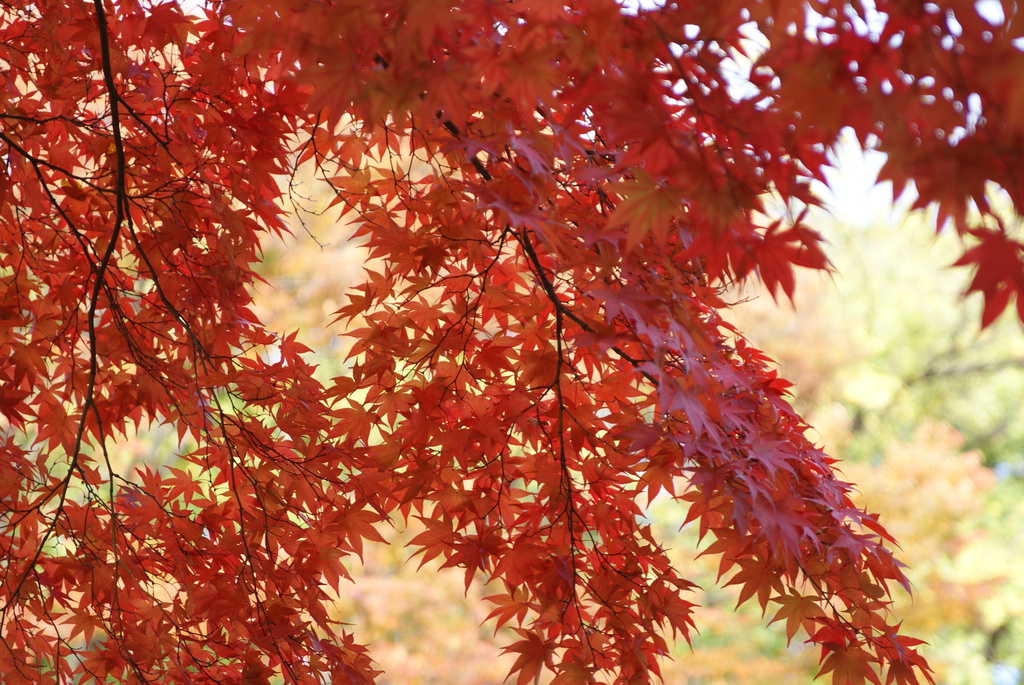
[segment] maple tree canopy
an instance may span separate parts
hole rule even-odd
[[[690,637],[699,590],[676,572],[643,516],[648,500],[662,494],[681,501],[729,584],[821,649],[821,672],[838,684],[924,682],[929,668],[887,611],[892,587],[907,583],[877,518],[854,507],[830,460],[809,438],[770,362],[722,319],[722,285],[755,275],[775,293],[792,293],[795,267],[828,268],[819,237],[805,221],[830,150],[843,128],[888,156],[883,175],[965,237],[962,264],[975,266],[987,325],[1013,300],[1023,314],[1021,246],[989,203],[995,189],[1017,213],[1024,209],[1020,164],[1024,132],[1024,57],[1016,2],[717,1],[623,7],[612,0],[222,0],[209,3],[12,0],[0,6],[0,426],[0,672],[5,683],[108,682],[159,683],[370,682],[375,674],[369,651],[329,614],[330,599],[383,521],[420,520],[414,553],[496,583],[491,622],[515,628],[513,680],[522,685],[550,670],[556,683],[650,683],[671,636]],[[283,230],[291,178],[301,166],[330,186],[336,218],[351,222],[370,254],[366,278],[336,315],[354,342],[345,374],[318,381],[298,335],[268,331],[250,310],[261,237]],[[119,474],[108,451],[124,434],[162,424],[175,430],[182,458]]]

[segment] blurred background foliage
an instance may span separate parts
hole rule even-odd
[[[1017,685],[1024,667],[1024,339],[1018,320],[1008,314],[984,331],[978,329],[980,303],[961,296],[972,274],[951,268],[957,237],[934,232],[926,217],[919,215],[851,224],[823,216],[819,225],[829,242],[835,274],[800,274],[795,303],[778,302],[751,286],[734,292],[730,320],[778,363],[784,377],[796,383],[793,401],[814,428],[813,438],[841,460],[844,477],[857,485],[861,503],[877,513],[899,542],[915,589],[914,597],[899,596],[897,610],[909,634],[923,638],[938,683],[946,685]],[[392,544],[367,547],[363,566],[351,565],[352,582],[337,600],[336,618],[354,625],[384,671],[381,684],[501,684],[512,662],[498,647],[516,639],[507,628],[497,632],[485,620],[490,607],[481,598],[499,591],[474,580],[467,590],[462,571],[420,564],[402,545],[418,531],[395,528],[380,531]],[[693,599],[701,604],[692,646],[676,643],[672,659],[663,665],[664,682],[688,685],[767,685],[811,683],[819,656],[798,642],[787,644],[784,628],[752,606],[735,607],[738,593],[719,584],[714,560],[698,556],[700,543],[691,529],[678,530],[684,510],[665,497],[654,502],[648,513],[659,535],[672,547],[677,565],[703,588]],[[351,228],[332,221],[327,194],[301,195],[302,183],[292,189],[296,213],[292,236],[266,243],[258,299],[261,318],[280,334],[298,330],[325,381],[344,372],[347,343],[331,320],[366,265],[366,254],[348,238]],[[180,449],[173,434],[142,432],[118,445],[118,460],[126,470],[144,463],[168,463]]]
[[[962,296],[973,274],[953,267],[958,237],[934,231],[934,222],[920,213],[898,220],[855,225],[824,217],[818,223],[829,244],[834,274],[801,273],[795,301],[778,303],[755,289],[740,290],[730,319],[776,361],[785,377],[794,383],[794,403],[814,428],[813,437],[841,460],[842,476],[856,484],[859,503],[876,513],[903,547],[898,557],[908,565],[915,596],[897,596],[897,613],[908,633],[929,641],[926,651],[939,683],[951,685],[1009,685],[1019,683],[1024,662],[1024,376],[1024,335],[1016,318],[1007,314],[986,330],[979,331],[980,303]],[[774,654],[778,660],[807,665],[803,677],[694,677],[684,664],[704,658],[701,641],[706,638],[737,646],[763,630],[757,611],[756,622],[744,627],[739,616],[699,639],[691,655],[680,657],[682,683],[808,682],[815,672],[817,655],[804,655],[799,645]]]

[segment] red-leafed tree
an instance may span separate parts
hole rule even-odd
[[[875,517],[854,507],[829,458],[810,442],[768,360],[721,319],[723,284],[756,274],[774,291],[791,292],[794,267],[827,268],[817,234],[804,222],[830,148],[843,127],[889,155],[884,174],[900,188],[914,182],[921,207],[934,205],[964,235],[989,323],[1024,287],[1019,244],[990,208],[986,193],[997,187],[1022,211],[1024,187],[1018,175],[1024,136],[1024,65],[1016,3],[933,2],[739,1],[668,3],[626,9],[612,0],[322,0],[220,0],[206,3],[15,0],[0,4],[0,427],[0,669],[4,682],[269,682],[369,682],[375,675],[369,652],[327,613],[329,599],[383,520],[420,519],[426,530],[411,542],[417,553],[504,585],[492,616],[517,631],[513,677],[521,685],[553,670],[556,682],[643,683],[656,677],[668,634],[689,635],[695,587],[677,574],[643,518],[646,501],[665,492],[685,503],[727,581],[821,647],[822,670],[836,683],[921,682],[928,667],[887,611],[890,586],[906,582]],[[370,252],[367,276],[338,314],[355,340],[346,374],[318,381],[298,337],[267,331],[250,309],[261,235],[282,229],[291,175],[313,168]],[[108,451],[127,432],[161,424],[176,431],[181,461],[118,473]]]

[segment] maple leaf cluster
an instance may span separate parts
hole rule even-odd
[[[658,495],[679,499],[730,583],[822,649],[822,671],[838,683],[914,683],[929,678],[924,660],[887,612],[891,584],[907,584],[877,518],[855,507],[830,458],[810,442],[770,361],[720,318],[722,284],[756,274],[773,292],[793,293],[793,267],[827,268],[818,234],[804,222],[831,146],[844,126],[890,155],[885,174],[981,240],[960,262],[977,265],[987,324],[1022,288],[1019,246],[991,216],[985,183],[997,184],[1020,209],[1024,189],[1016,179],[1022,58],[1010,20],[988,22],[967,2],[932,3],[758,2],[682,3],[629,11],[610,0],[555,3],[428,0],[227,0],[188,10],[175,2],[45,0],[0,6],[0,358],[0,669],[6,682],[269,682],[371,682],[375,673],[368,649],[329,616],[330,599],[381,524],[396,517],[423,521],[414,552],[499,584],[492,618],[518,632],[512,676],[521,685],[553,670],[555,682],[651,682],[671,636],[690,636],[697,588],[676,572],[645,519],[645,504]],[[298,337],[268,331],[251,310],[261,236],[282,230],[288,178],[299,168],[313,168],[370,253],[366,278],[336,315],[354,341],[346,375],[319,381]],[[119,437],[154,424],[174,429],[179,453],[129,474],[118,472],[107,449]],[[792,210],[773,220],[768,197]]]

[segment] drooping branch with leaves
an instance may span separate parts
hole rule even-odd
[[[676,497],[721,563],[721,577],[821,648],[822,671],[836,683],[921,682],[929,668],[887,609],[893,587],[907,583],[878,519],[854,506],[830,459],[809,440],[770,361],[721,318],[723,284],[756,276],[777,294],[792,294],[794,267],[828,269],[818,235],[805,220],[830,149],[843,126],[890,155],[885,173],[977,240],[960,261],[976,265],[989,323],[1024,286],[1018,244],[988,208],[986,183],[999,185],[1018,209],[1024,200],[1014,165],[1021,70],[988,68],[1021,63],[1011,9],[995,24],[964,1],[945,6],[889,3],[699,3],[628,10],[613,2],[211,2],[190,10],[173,3],[56,1],[0,7],[0,230],[0,414],[0,667],[6,682],[294,682],[372,682],[371,653],[327,610],[351,567],[387,521],[422,521],[413,552],[498,584],[492,619],[515,630],[513,677],[521,685],[551,671],[556,682],[651,682],[671,636],[689,637],[699,589],[676,572],[644,514],[653,497]],[[333,194],[332,207],[368,249],[367,275],[336,315],[353,343],[346,373],[327,382],[317,377],[298,334],[267,330],[251,309],[261,236],[283,230],[291,177],[309,169]],[[179,446],[162,462],[119,473],[108,452],[120,437],[155,426],[173,428]]]

